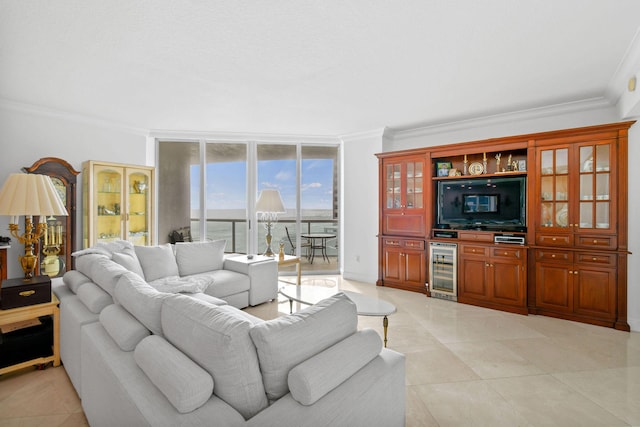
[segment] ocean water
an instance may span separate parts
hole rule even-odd
[[[209,210],[206,229],[207,239],[212,240],[223,239],[227,241],[225,252],[247,253],[247,231],[245,210]],[[333,210],[302,210],[301,228],[303,233],[323,233],[327,232],[337,234],[338,221],[332,219]],[[295,244],[295,212],[279,215],[278,222],[271,226],[272,242],[271,247],[274,252],[278,251],[280,242],[285,243],[285,253],[291,253],[291,246],[287,238],[285,227],[287,227]],[[258,244],[258,253],[263,252],[266,248],[265,236],[267,231],[262,222],[258,222],[260,226]],[[337,256],[337,238],[327,241],[327,255],[332,256]],[[199,239],[199,220],[191,220],[192,235],[195,241]]]

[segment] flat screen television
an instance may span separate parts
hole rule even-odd
[[[526,231],[526,176],[505,176],[503,177],[479,178],[467,178],[438,181],[437,190],[437,228],[446,229],[474,229],[498,231]]]

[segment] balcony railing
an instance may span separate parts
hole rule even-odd
[[[224,239],[228,242],[225,251],[232,253],[247,253],[246,242],[246,219],[227,219],[211,218],[207,219],[206,238],[212,240]],[[329,219],[302,219],[301,224],[302,234],[309,233],[330,233],[336,235],[336,239],[330,239],[327,243],[327,256],[338,256],[337,246],[338,238],[338,221]],[[286,235],[285,226],[288,227],[291,238],[295,244],[296,233],[294,220],[279,220],[272,228],[272,250],[278,253],[280,241],[285,244],[285,254],[291,254],[292,249]],[[266,232],[261,221],[259,222],[258,247],[258,253],[263,252],[266,248],[265,236]],[[199,220],[192,218],[191,223],[192,236],[194,240],[199,240]]]

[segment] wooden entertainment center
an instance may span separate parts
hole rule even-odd
[[[628,194],[628,130],[634,121],[376,154],[379,160],[379,272],[377,285],[409,290],[480,306],[517,313],[545,315],[629,331],[627,320]],[[454,290],[449,294],[432,292],[427,283],[436,268],[448,268]],[[451,247],[451,256],[428,257],[432,246]]]

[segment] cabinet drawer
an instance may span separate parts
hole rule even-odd
[[[592,265],[595,264],[606,266],[615,266],[618,257],[614,254],[590,253],[578,252],[575,256],[575,260],[577,263],[590,264]]]
[[[404,247],[408,248],[413,249],[423,250],[425,247],[425,242],[422,240],[405,240],[404,243]]]
[[[459,240],[465,240],[483,242],[489,242],[493,243],[493,235],[490,233],[480,233],[460,231],[458,235]]]
[[[385,237],[384,241],[384,245],[387,246],[396,247],[400,247],[401,245],[401,240],[399,239],[386,239]]]
[[[488,248],[482,246],[466,245],[462,245],[461,250],[461,254],[466,255],[471,255],[486,256],[488,252]]]
[[[599,236],[576,236],[576,246],[585,247],[604,249],[615,249],[617,246],[617,240],[615,236]]]
[[[491,250],[492,257],[506,258],[515,259],[525,259],[525,250],[521,248],[507,247],[496,247]]]
[[[568,262],[572,262],[572,253],[568,251],[549,250],[543,249],[539,249],[535,251],[536,255],[536,261],[545,261]]]
[[[550,246],[571,246],[572,242],[572,239],[570,235],[556,235],[538,234],[536,239],[537,245]]]

